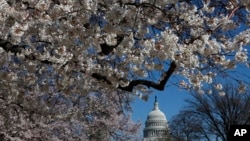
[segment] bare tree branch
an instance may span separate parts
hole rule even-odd
[[[129,84],[128,86],[122,87],[120,84],[118,88],[122,90],[129,91],[127,92],[132,92],[134,87],[138,85],[143,85],[148,87],[149,88],[151,87],[158,90],[163,91],[168,80],[175,70],[176,68],[176,64],[173,60],[173,63],[172,61],[168,70],[162,74],[161,79],[160,78],[159,82],[151,82],[153,81],[138,79],[140,80],[132,80]],[[101,80],[106,82],[107,84],[111,84],[110,80],[108,80],[106,76],[102,76],[102,75],[97,73],[93,73],[92,76],[93,77],[97,79],[97,80]]]

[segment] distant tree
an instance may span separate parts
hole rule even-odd
[[[23,140],[28,140],[32,136],[45,135],[43,137],[65,139],[83,134],[76,132],[81,128],[84,136],[93,138],[97,137],[91,133],[98,133],[101,138],[113,136],[113,127],[117,127],[117,137],[124,138],[118,134],[125,132],[128,135],[127,124],[120,124],[119,119],[129,119],[130,110],[124,107],[129,104],[134,94],[144,94],[143,99],[147,96],[151,88],[162,91],[173,75],[184,78],[176,83],[187,89],[194,89],[201,92],[203,83],[212,83],[216,77],[222,76],[233,81],[238,81],[240,77],[235,77],[227,70],[234,70],[240,64],[245,67],[249,65],[248,52],[250,32],[249,27],[249,14],[250,4],[248,0],[144,0],[15,0],[0,0],[0,84],[1,134],[11,139],[17,137]],[[101,106],[91,101],[89,97],[94,93],[99,95],[93,100],[101,101]],[[242,82],[242,90],[249,88],[249,78]],[[80,107],[74,104],[77,99],[86,106]],[[89,123],[83,126],[78,127],[78,123]],[[103,129],[99,131],[90,125]],[[31,130],[35,128],[43,131]],[[35,114],[38,118],[32,118]],[[51,136],[45,136],[48,132]]]
[[[200,118],[197,118],[194,114],[187,111],[181,111],[178,115],[174,116],[170,122],[170,127],[171,137],[172,137],[174,141],[197,141],[202,139],[205,140],[210,141],[209,135],[207,135],[207,134],[203,128],[205,128],[205,126],[203,122]]]
[[[237,90],[238,86],[227,84],[221,89],[219,91],[216,86],[214,87],[206,93],[202,95],[196,93],[192,94],[193,98],[187,101],[188,104],[186,109],[185,109],[179,114],[174,117],[171,123],[172,130],[172,134],[176,135],[177,138],[185,139],[190,140],[194,140],[197,134],[201,138],[208,140],[217,140],[228,141],[230,134],[230,125],[235,124],[240,124],[238,125],[246,124],[250,124],[250,91],[245,91],[240,93],[238,89]]]

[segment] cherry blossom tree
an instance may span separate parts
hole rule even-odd
[[[87,119],[94,122],[101,120],[113,121],[114,126],[108,122],[97,122],[106,127],[104,131],[96,132],[95,128],[80,126],[87,137],[97,137],[91,133],[100,133],[100,137],[108,137],[131,130],[117,122],[123,119],[129,119],[129,103],[134,95],[138,93],[146,96],[151,89],[164,90],[167,82],[174,76],[181,76],[182,80],[176,83],[187,89],[194,89],[202,93],[204,84],[213,82],[215,78],[222,76],[241,83],[239,90],[244,91],[248,86],[249,82],[245,79],[241,79],[230,74],[230,70],[237,70],[238,65],[248,67],[249,63],[247,47],[249,47],[250,36],[249,23],[249,14],[250,4],[248,0],[223,0],[219,1],[211,0],[94,0],[0,0],[0,59],[1,93],[0,98],[3,111],[8,111],[10,117],[17,117],[11,125],[16,124],[17,119],[19,123],[12,131],[16,131],[23,128],[28,129],[24,132],[29,134],[12,135],[28,139],[30,134],[35,134],[33,128],[38,127],[43,132],[50,132],[52,138],[56,133],[59,138],[61,133],[73,133],[73,129],[67,129],[61,127],[74,127],[73,122],[84,124],[80,117],[74,118],[76,113],[84,113],[83,117],[90,115]],[[92,108],[76,106],[72,97],[79,100],[84,99],[81,103],[85,103],[89,96],[94,93],[100,94],[94,103],[89,104]],[[99,109],[93,106],[97,101],[111,103]],[[33,117],[26,118],[31,115],[36,115],[43,119],[32,122]],[[111,114],[107,119],[97,114],[102,112]],[[48,125],[65,131],[50,131]],[[113,132],[112,127],[117,127],[120,131]],[[74,121],[65,122],[68,116]],[[4,132],[4,136],[11,137],[10,133]],[[3,116],[1,118],[7,119],[9,117]],[[1,123],[1,127],[8,122]],[[154,75],[159,73],[159,77]],[[112,114],[117,116],[113,118]],[[20,123],[28,123],[24,125]]]
[[[121,105],[127,103],[128,97],[116,93],[104,94],[100,92],[91,93],[87,95],[79,95],[73,94],[69,96],[61,94],[41,94],[38,96],[31,96],[24,93],[17,93],[13,94],[9,93],[9,88],[7,88],[5,92],[1,91],[0,104],[0,128],[1,126],[0,137],[1,140],[43,140],[125,140],[136,139],[136,134],[140,126],[140,123],[136,123],[131,120],[129,113],[124,113],[128,107],[128,105]]]

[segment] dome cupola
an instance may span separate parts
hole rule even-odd
[[[166,121],[166,119],[165,115],[159,108],[158,104],[157,97],[155,97],[154,107],[152,111],[148,114],[147,120],[161,120]]]

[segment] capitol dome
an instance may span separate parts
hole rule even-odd
[[[155,102],[154,108],[148,115],[147,120],[165,120],[166,122],[166,117],[164,113],[158,108],[158,104],[159,103]]]
[[[155,99],[153,110],[148,114],[147,119],[145,123],[145,127],[143,131],[144,135],[144,141],[148,141],[161,140],[165,140],[165,136],[166,136],[168,131],[167,120],[165,115],[159,108],[158,101],[156,96]]]

